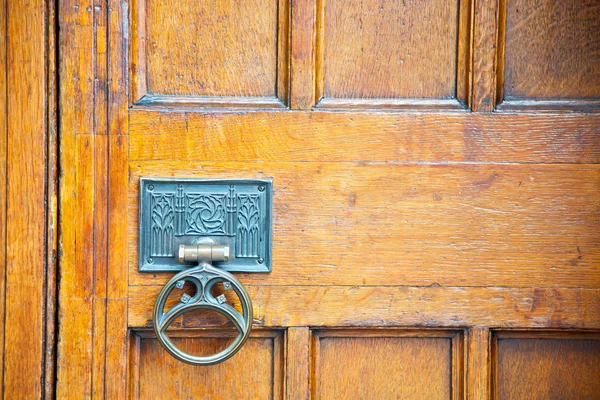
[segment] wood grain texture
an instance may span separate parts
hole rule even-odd
[[[461,112],[473,76],[473,110],[493,110],[500,69],[496,38],[502,35],[503,1],[373,2],[346,2],[318,0],[268,1],[235,3],[230,0],[168,4],[162,0],[127,2],[117,0],[60,3],[61,107],[61,269],[58,398],[224,398],[306,398],[310,395],[348,397],[389,397],[400,392],[478,398],[489,396],[489,328],[600,329],[600,219],[600,115],[550,113],[486,114]],[[138,186],[140,176],[275,178],[273,273],[238,276],[249,290],[254,306],[254,335],[237,356],[213,369],[194,368],[174,361],[149,333],[152,308],[159,290],[172,274],[142,274],[137,271]],[[171,333],[192,350],[207,351],[223,343],[222,321],[197,315],[180,319]],[[250,107],[287,107],[310,110],[325,92],[327,81],[351,112],[269,110],[248,113]],[[416,105],[455,112],[397,113],[388,111]],[[578,346],[568,345],[559,357],[578,357]],[[332,54],[335,66],[334,81],[325,80]],[[393,64],[405,49],[412,50],[408,62]],[[387,57],[378,61],[374,48]],[[351,80],[335,80],[345,72]],[[339,47],[326,49],[337,38]]]
[[[536,99],[532,100],[516,100],[505,100],[497,106],[496,111],[503,112],[530,112],[553,113],[569,113],[573,112],[588,113],[596,113],[600,108],[600,100],[581,100],[577,99],[559,100],[554,99],[544,100],[540,100]]]
[[[553,0],[536,1],[532,0],[506,0],[506,30],[504,82],[504,99],[600,99],[600,5],[597,1]]]
[[[139,380],[136,385],[139,396],[132,399],[180,399],[195,398],[218,399],[225,398],[248,399],[282,399],[283,366],[282,361],[282,341],[280,335],[260,335],[252,334],[250,338],[236,355],[223,363],[212,366],[199,368],[179,362],[165,351],[154,338],[141,338],[139,342]],[[188,352],[196,354],[214,352],[226,345],[228,340],[214,333],[210,336],[182,337],[173,340],[176,345]]]
[[[553,338],[536,339],[533,333],[530,338],[510,338],[498,339],[496,346],[497,358],[496,390],[495,398],[500,399],[518,398],[539,399],[551,398],[556,399],[591,399],[596,398],[600,392],[600,339],[583,339]]]
[[[497,66],[497,41],[499,28],[498,21],[499,5],[501,0],[474,0],[473,33],[473,48],[472,69],[473,73],[471,107],[473,111],[489,112],[493,110],[496,104]]]
[[[130,159],[137,161],[166,160],[199,161],[314,161],[364,161],[398,163],[450,163],[455,162],[494,163],[600,163],[600,119],[599,115],[495,114],[450,114],[446,113],[408,114],[341,112],[216,113],[210,114],[132,110],[130,116]]]
[[[316,60],[315,53],[316,31],[316,0],[292,0],[291,40],[290,91],[290,108],[295,109],[311,109],[315,103],[316,89]]]
[[[107,68],[106,97],[101,97],[98,102],[105,101],[109,117],[107,119],[108,131],[109,135],[128,135],[128,121],[130,66],[128,61],[130,57],[129,50],[130,33],[127,22],[129,18],[129,3],[121,0],[96,0],[101,2],[104,8],[109,10],[107,20],[107,30],[105,34],[100,28],[98,36],[107,38],[99,41],[99,48],[105,47],[107,54]]]
[[[60,192],[72,194],[60,198],[61,262],[61,284],[59,294],[59,329],[56,397],[104,398],[104,345],[102,334],[106,318],[101,288],[105,288],[102,271],[106,238],[103,233],[106,226],[106,218],[102,211],[103,195],[96,190],[106,190],[106,182],[101,177],[96,181],[96,169],[107,165],[107,141],[99,133],[106,135],[106,126],[99,121],[107,121],[106,106],[95,96],[102,87],[104,74],[101,64],[97,69],[98,58],[107,59],[102,54],[102,47],[98,48],[99,31],[94,28],[104,18],[95,18],[96,6],[101,10],[104,3],[95,4],[91,1],[85,4],[68,2],[60,4],[60,73],[59,104],[61,112],[60,142],[62,173]],[[96,262],[99,267],[98,276],[94,273]],[[97,138],[94,134],[96,128],[99,134]],[[95,81],[97,71],[100,79]],[[95,242],[95,233],[100,234]]]
[[[276,95],[277,70],[277,0],[247,1],[220,1],[198,2],[180,1],[175,4],[171,1],[157,0],[145,0],[145,5],[141,1],[139,7],[146,9],[146,41],[147,89],[149,93],[162,94],[204,96],[251,96],[264,97]]]
[[[333,286],[278,286],[246,285],[247,279],[241,278],[242,283],[247,286],[254,306],[255,326],[275,327],[286,326],[386,326],[460,327],[471,326],[494,327],[518,327],[529,328],[542,327],[592,329],[600,329],[600,289],[569,289],[509,288],[425,287]],[[154,301],[163,285],[157,286],[130,286],[128,310],[128,322],[130,327],[148,327],[148,321],[151,317]],[[197,319],[187,328],[202,327],[202,321]]]
[[[127,166],[128,136],[124,135],[110,135],[109,140],[109,153],[110,165],[108,169],[108,178],[110,186],[108,194],[106,214],[108,214],[108,235],[110,239],[105,251],[107,259],[106,274],[103,278],[106,286],[106,322],[104,334],[105,346],[105,367],[107,375],[126,376],[128,353],[127,308],[127,255],[126,236],[123,222],[126,217],[124,211],[128,182]],[[117,380],[105,377],[105,390],[107,398],[125,398],[127,394],[127,383],[125,379]]]
[[[0,35],[0,184],[0,296],[0,394],[3,399],[4,385],[4,348],[5,322],[5,294],[7,254],[7,223],[8,219],[7,210],[7,185],[8,136],[8,94],[7,90],[8,86],[7,75],[8,68],[7,47],[8,39],[6,35]],[[7,23],[6,6],[6,0],[0,0],[0,32],[6,32]]]
[[[395,111],[406,110],[415,111],[419,110],[434,111],[445,110],[460,111],[464,111],[464,107],[462,103],[455,99],[414,99],[410,98],[392,99],[366,99],[352,98],[348,99],[324,98],[318,103],[316,108],[320,110],[351,111],[349,110],[382,111]]]
[[[61,196],[60,208],[61,252],[61,274],[59,322],[61,335],[58,342],[57,383],[56,398],[126,398],[127,381],[109,377],[126,375],[127,348],[126,305],[126,269],[121,266],[128,250],[119,240],[121,220],[119,212],[127,189],[127,172],[122,162],[128,151],[127,124],[120,117],[128,103],[126,89],[128,67],[123,68],[123,58],[127,53],[124,46],[122,23],[128,12],[118,0],[107,2],[98,0],[85,6],[79,3],[60,3],[60,30],[64,33],[59,44],[61,57],[60,106],[62,111],[60,144],[62,172],[60,192],[70,194]]]
[[[131,180],[129,204],[129,284],[164,284],[171,274],[150,274],[137,272],[138,214],[138,185],[140,176],[221,178],[232,177],[274,177],[273,218],[273,270],[266,279],[262,274],[241,275],[247,283],[259,285],[327,285],[442,286],[599,287],[600,281],[597,266],[600,261],[600,221],[598,217],[600,182],[600,165],[396,165],[383,163],[273,162],[220,163],[216,162],[131,162]]]
[[[286,332],[286,353],[285,357],[286,363],[285,375],[286,383],[286,399],[293,400],[308,400],[310,395],[311,350],[311,333],[308,327],[289,327]]]
[[[456,94],[458,15],[458,1],[413,2],[383,1],[370,0],[351,3],[335,0],[320,3],[325,7],[323,46],[324,90],[323,97],[342,98],[454,98]]]
[[[313,388],[313,398],[326,399],[403,398],[428,398],[435,399],[450,398],[452,391],[451,383],[452,365],[451,340],[447,338],[389,337],[362,337],[358,335],[352,337],[324,337],[317,340],[315,345],[319,347],[318,355],[314,361],[315,384]]]
[[[58,333],[57,314],[58,308],[59,256],[58,247],[60,233],[59,228],[59,212],[58,208],[59,196],[59,165],[58,98],[58,56],[57,52],[58,42],[58,26],[57,3],[53,0],[49,0],[47,4],[47,71],[47,151],[48,157],[46,165],[47,170],[46,207],[47,220],[46,225],[47,234],[46,245],[46,268],[45,325],[44,392],[43,396],[46,400],[55,398],[56,388],[56,345]]]
[[[4,95],[10,95],[8,103],[2,102],[6,116],[2,144],[6,148],[2,152],[5,163],[3,170],[2,185],[6,185],[5,201],[6,218],[3,223],[5,246],[4,287],[3,390],[2,394],[5,399],[24,398],[40,398],[44,392],[44,377],[46,290],[46,173],[47,151],[47,57],[46,28],[47,24],[46,3],[42,1],[32,1],[25,3],[8,1],[2,11],[3,43],[5,49],[1,60],[7,62],[2,67]]]
[[[490,366],[490,329],[482,327],[474,327],[469,330],[467,337],[467,398],[475,400],[485,400],[490,398],[491,377]]]

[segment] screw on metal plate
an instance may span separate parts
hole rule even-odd
[[[231,283],[226,281],[224,281],[223,284],[224,289],[226,290],[230,290],[232,287]]]
[[[181,297],[180,301],[183,303],[188,303],[190,301],[191,297],[191,296],[186,293],[184,293]]]
[[[217,297],[216,298],[219,303],[222,304],[226,302],[226,297],[222,294]]]
[[[175,285],[177,289],[182,289],[184,287],[185,281],[186,280],[180,280],[178,281],[177,281],[176,285]]]

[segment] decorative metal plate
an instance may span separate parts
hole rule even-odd
[[[202,237],[209,237],[217,243],[230,246],[230,260],[226,263],[215,263],[216,266],[230,272],[271,272],[272,182],[269,178],[259,180],[155,178],[140,178],[139,234],[139,270],[150,272],[180,271],[192,266],[179,263],[177,259],[177,252],[180,244],[190,245]]]

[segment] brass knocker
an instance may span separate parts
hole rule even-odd
[[[173,356],[180,361],[194,365],[210,365],[225,361],[238,352],[251,332],[253,311],[251,301],[247,292],[240,282],[231,274],[212,265],[213,262],[228,261],[229,257],[229,247],[215,244],[210,238],[190,246],[180,245],[178,257],[180,262],[198,262],[198,266],[180,272],[167,282],[159,294],[154,307],[153,318],[153,325],[157,338],[163,347]],[[166,334],[167,327],[179,316],[189,311],[199,309],[213,310],[227,317],[233,324],[239,333],[234,341],[226,348],[220,352],[209,356],[195,356],[184,352],[175,345]],[[241,313],[227,303],[224,295],[214,297],[211,291],[215,284],[221,282],[226,290],[233,290],[240,299],[242,311]],[[179,303],[165,313],[164,309],[166,300],[174,289],[182,289],[187,281],[196,287],[196,292],[192,297],[185,292],[180,299]]]

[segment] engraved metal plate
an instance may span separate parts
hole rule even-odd
[[[268,179],[243,180],[221,179],[140,178],[139,236],[139,271],[155,272],[180,271],[192,265],[180,264],[177,259],[177,252],[180,244],[190,245],[200,238],[209,237],[219,244],[229,245],[231,254],[229,263],[215,263],[216,266],[230,272],[271,272],[272,181]]]

